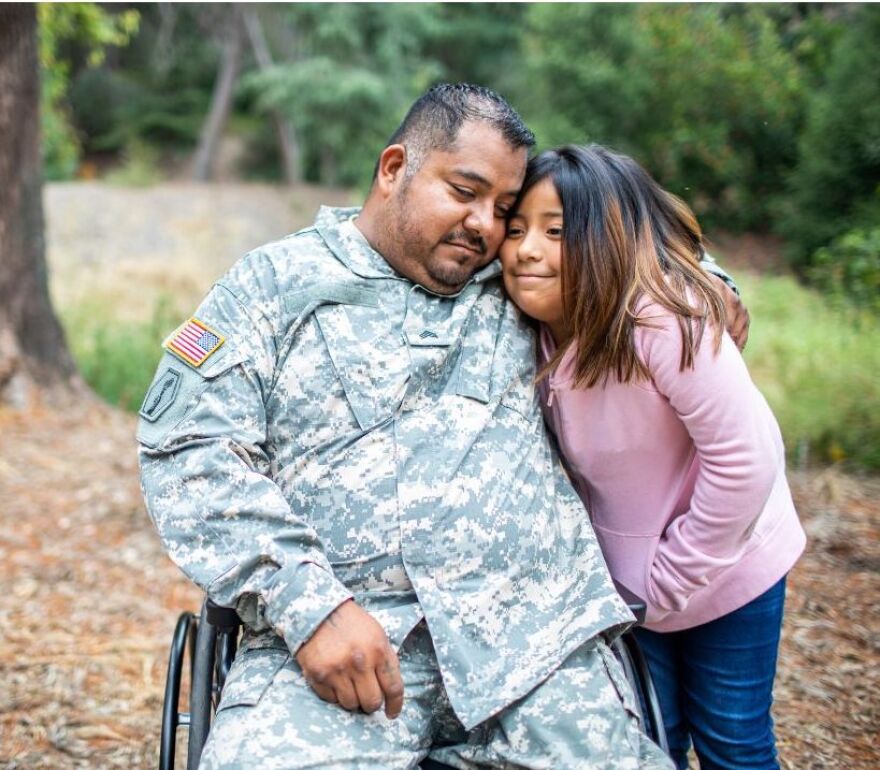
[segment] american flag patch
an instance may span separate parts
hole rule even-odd
[[[165,348],[192,366],[198,367],[202,364],[217,350],[222,346],[225,340],[223,336],[212,330],[194,316],[180,327],[165,343]]]

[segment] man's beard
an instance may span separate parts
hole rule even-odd
[[[460,230],[450,232],[437,243],[430,242],[421,235],[418,224],[413,222],[405,198],[398,198],[397,226],[392,239],[399,253],[420,264],[428,275],[437,285],[439,293],[454,293],[460,290],[477,270],[485,264],[483,260],[475,267],[472,259],[466,259],[463,264],[458,264],[453,260],[441,260],[435,256],[434,250],[443,243],[464,245],[477,251],[485,258],[488,247],[484,239]]]

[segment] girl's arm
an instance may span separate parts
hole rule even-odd
[[[781,460],[778,427],[764,400],[753,384],[740,353],[727,333],[723,335],[720,351],[715,355],[712,328],[707,329],[691,370],[679,371],[682,342],[678,324],[670,312],[660,309],[660,317],[652,320],[660,328],[640,329],[641,352],[658,391],[665,396],[685,426],[696,447],[699,469],[689,509],[670,523],[660,540],[647,581],[649,603],[657,610],[681,611],[695,592],[707,585],[717,573],[739,560],[753,528],[771,492]]]

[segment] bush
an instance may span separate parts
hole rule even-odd
[[[78,168],[81,148],[66,101],[71,69],[71,58],[85,58],[86,66],[95,67],[103,63],[106,48],[125,46],[137,31],[139,20],[139,12],[130,9],[112,13],[95,3],[46,3],[38,6],[39,54],[41,70],[41,108],[45,173],[48,179],[67,179],[74,176]]]
[[[151,381],[162,353],[161,344],[165,337],[181,320],[170,297],[164,296],[157,303],[149,322],[124,322],[113,319],[115,309],[104,302],[90,302],[60,313],[69,345],[81,373],[91,388],[106,401],[125,410],[134,411],[138,410]]]
[[[160,153],[156,148],[139,139],[132,139],[122,153],[122,163],[106,174],[104,179],[109,183],[123,186],[142,187],[158,183],[163,177],[160,161]]]
[[[880,7],[864,5],[851,12],[832,50],[824,84],[810,99],[805,127],[798,142],[799,160],[788,181],[789,196],[779,207],[777,228],[788,244],[788,257],[792,264],[806,272],[817,250],[848,231],[876,226],[880,209],[880,76]]]
[[[759,276],[747,273],[736,276],[753,319],[751,332],[745,355],[753,378],[769,402],[780,424],[789,454],[798,463],[843,461],[852,466],[875,471],[880,470],[880,385],[876,375],[880,368],[880,321],[872,314],[834,309],[819,292],[803,288],[791,277]]]
[[[880,225],[870,228],[853,230],[835,239],[829,246],[819,249],[815,254],[808,274],[811,282],[828,294],[838,306],[844,306],[848,303],[880,315]]]
[[[793,166],[803,98],[801,76],[796,57],[782,43],[772,9],[754,6],[698,5],[642,5],[535,4],[530,7],[524,41],[527,82],[520,99],[542,145],[589,141],[604,143],[635,156],[665,186],[689,202],[703,222],[730,229],[769,226],[767,199],[781,190],[783,171]]]

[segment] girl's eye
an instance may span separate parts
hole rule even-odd
[[[523,231],[521,227],[517,226],[509,226],[507,230],[507,237],[510,238],[520,237]]]
[[[461,197],[467,200],[470,200],[474,198],[474,192],[466,188],[460,187],[456,185],[452,185],[452,187],[457,194]]]
[[[549,236],[556,237],[562,237],[562,226],[555,226],[548,228],[547,232]]]

